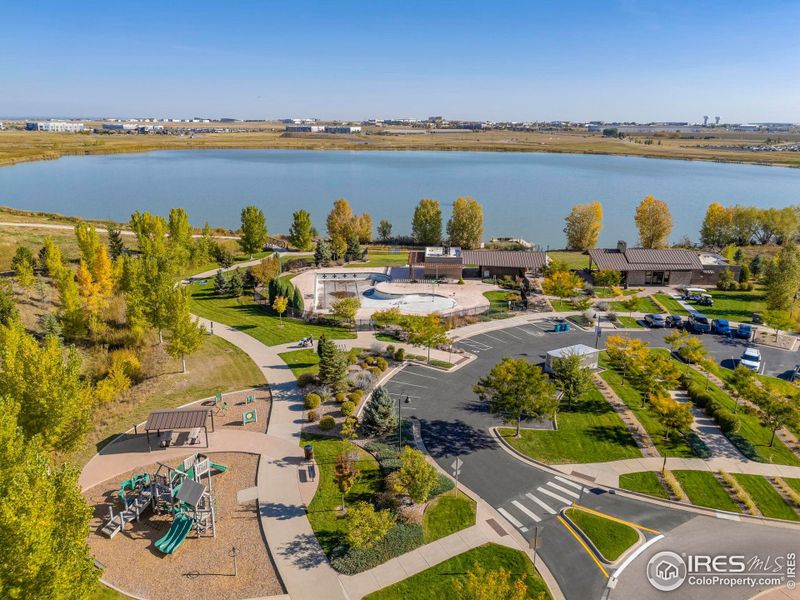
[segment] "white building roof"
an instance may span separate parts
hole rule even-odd
[[[570,346],[556,349],[547,352],[548,357],[559,358],[572,355],[584,356],[599,353],[599,350],[583,344],[578,344]]]

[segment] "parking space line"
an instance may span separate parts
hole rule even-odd
[[[417,387],[425,389],[427,389],[428,386],[427,386],[416,384],[411,383],[403,381],[391,380],[392,383],[396,383],[397,384],[406,386]]]
[[[552,514],[556,514],[557,511],[551,507],[543,501],[529,492],[524,495],[537,504],[549,513]]]
[[[546,484],[565,494],[574,498],[578,499],[580,495],[564,487],[554,483],[551,481]]]
[[[500,330],[496,330],[500,333],[503,333],[517,340],[522,341],[522,338],[519,337],[511,333],[509,329],[504,329]]]
[[[542,487],[538,487],[537,490],[538,491],[553,498],[562,502],[566,504],[571,504],[571,501],[561,496]]]
[[[497,508],[498,512],[504,516],[511,523],[525,533],[527,530],[527,528],[523,526],[521,522],[511,515],[509,512],[502,508]]]
[[[507,341],[507,340],[493,336],[487,333],[483,333],[479,335],[481,335],[487,337],[503,344],[509,343]]]
[[[440,378],[429,376],[431,375],[426,375],[418,373],[413,371],[407,370],[405,370],[401,371],[405,374],[407,374],[415,376],[429,379],[436,380],[438,381]]]
[[[515,499],[512,503],[515,507],[532,519],[537,523],[541,521],[541,518],[526,507]]]
[[[422,399],[423,397],[405,394],[406,393],[396,393],[388,392],[389,396],[403,397],[407,397],[410,399]]]

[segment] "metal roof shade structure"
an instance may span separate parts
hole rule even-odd
[[[198,409],[174,409],[153,411],[149,414],[144,428],[147,436],[148,451],[151,451],[150,438],[150,432],[155,430],[159,436],[162,430],[185,430],[201,428],[205,431],[206,447],[208,447],[208,429],[206,423],[209,415],[211,418],[211,431],[214,432],[214,424],[213,409]]]

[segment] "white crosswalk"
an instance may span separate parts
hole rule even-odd
[[[543,518],[549,515],[556,515],[561,508],[560,504],[571,505],[580,497],[580,493],[586,489],[580,484],[560,476],[556,476],[553,480],[549,481],[533,490],[524,494],[523,498],[511,500],[508,504],[497,509],[509,522],[523,533],[527,532],[530,525],[542,522]]]

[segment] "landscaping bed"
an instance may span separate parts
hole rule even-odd
[[[626,551],[639,540],[639,533],[632,527],[577,508],[569,508],[564,512],[570,521],[583,532],[594,545],[598,552],[609,562],[614,562]]]
[[[629,473],[620,475],[619,480],[619,487],[623,489],[665,499],[669,499],[669,494],[665,488],[656,472],[648,471],[643,472]]]
[[[678,470],[673,472],[692,504],[737,513],[742,511],[712,473],[705,471]]]
[[[458,490],[457,494],[452,491],[442,495],[431,501],[425,509],[423,523],[423,539],[426,544],[471,526],[475,524],[476,516],[476,502]]]
[[[757,475],[737,474],[734,477],[750,496],[758,509],[764,516],[774,518],[798,521],[800,518],[795,510],[788,504],[784,500],[780,494],[765,477]]]

